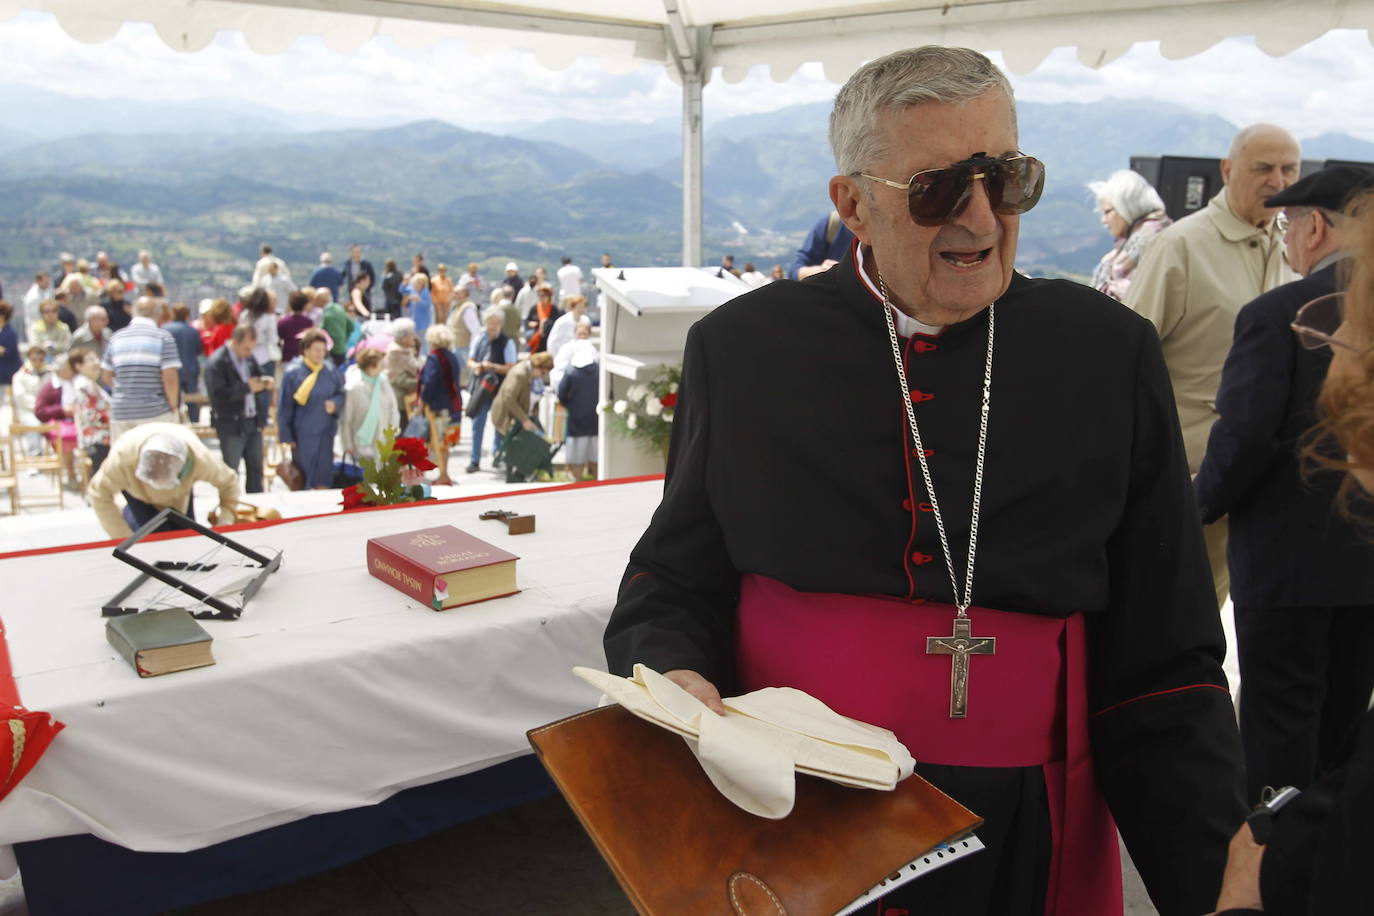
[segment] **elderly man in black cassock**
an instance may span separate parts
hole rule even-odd
[[[1214,907],[1228,840],[1243,816],[1239,738],[1221,661],[1225,646],[1167,373],[1152,326],[1109,298],[1071,282],[1029,279],[1013,271],[1020,214],[1035,204],[1044,183],[1043,165],[1020,150],[1010,85],[985,56],[965,49],[922,47],[872,61],[853,76],[837,96],[829,133],[840,173],[830,180],[831,199],[856,241],[841,264],[804,282],[780,281],[740,297],[697,323],[688,335],[663,502],[631,557],[604,640],[610,669],[622,675],[644,662],[718,709],[719,696],[779,684],[805,689],[842,714],[891,728],[918,759],[918,772],[986,819],[978,834],[988,848],[896,890],[868,913],[1108,916],[1122,912],[1117,825],[1162,916],[1193,916]]]

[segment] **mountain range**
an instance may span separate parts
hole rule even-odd
[[[680,262],[681,140],[675,121],[595,123],[565,119],[513,126],[504,134],[462,128],[437,120],[405,124],[320,127],[320,118],[300,120],[246,103],[100,104],[101,116],[77,120],[90,130],[71,134],[70,101],[51,93],[16,106],[0,124],[0,279],[13,297],[37,267],[51,267],[60,249],[90,256],[99,248],[126,265],[143,246],[153,250],[178,299],[232,293],[248,277],[260,243],[267,240],[303,280],[323,249],[342,257],[349,242],[362,242],[375,263],[424,251],[430,263],[475,261],[497,276],[507,260],[553,268],[564,253],[586,266],[607,250],[622,264],[670,264]],[[1237,127],[1221,118],[1162,103],[1113,100],[1091,103],[1019,104],[1022,148],[1046,161],[1048,186],[1039,206],[1023,218],[1018,266],[1031,273],[1082,276],[1110,244],[1084,183],[1126,166],[1132,154],[1223,155]],[[726,251],[763,266],[787,262],[802,235],[829,207],[825,185],[834,168],[825,137],[829,101],[707,123],[704,172],[706,258],[712,264]],[[1374,144],[1333,132],[1304,142],[1305,157],[1374,160]],[[0,87],[0,111],[14,91]]]

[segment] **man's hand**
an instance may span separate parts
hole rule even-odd
[[[703,703],[716,714],[724,716],[725,711],[719,692],[715,686],[695,671],[684,669],[675,669],[664,673],[665,677],[675,683]]]
[[[1248,824],[1243,824],[1230,842],[1222,887],[1217,905],[1218,911],[1234,908],[1245,908],[1262,909],[1259,885],[1260,868],[1265,847],[1256,844]]]
[[[219,525],[234,524],[237,520],[237,515],[232,509],[222,502],[218,508],[217,518]]]
[[[327,414],[332,415],[337,412],[337,408],[333,400],[326,400],[324,404],[324,409]]]
[[[527,418],[522,422],[523,428],[527,431],[534,432],[536,429],[536,424],[532,420]]]
[[[264,379],[257,377],[253,377],[248,380],[248,386],[251,392],[256,393],[261,392],[269,386],[264,383]]]

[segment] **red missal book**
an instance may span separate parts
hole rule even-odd
[[[367,543],[367,564],[369,573],[436,611],[517,593],[515,567],[518,557],[487,542],[451,526],[440,526],[369,539]]]

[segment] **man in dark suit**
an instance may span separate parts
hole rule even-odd
[[[1316,424],[1315,402],[1332,354],[1328,346],[1309,350],[1289,327],[1304,304],[1337,290],[1340,262],[1348,256],[1347,220],[1339,212],[1357,189],[1374,184],[1374,173],[1344,165],[1319,170],[1265,201],[1269,208],[1283,207],[1288,223],[1284,238],[1290,264],[1305,278],[1274,288],[1243,307],[1236,319],[1233,344],[1225,363],[1215,406],[1218,413],[1194,487],[1204,524],[1230,514],[1228,558],[1241,673],[1240,727],[1246,756],[1248,794],[1253,804],[1264,785],[1305,787],[1334,759],[1347,732],[1368,707],[1374,683],[1374,547],[1333,509],[1341,473],[1323,469],[1304,476],[1300,454],[1303,435]]]
[[[206,362],[204,376],[215,428],[225,464],[237,471],[241,460],[246,468],[245,493],[263,493],[263,449],[262,430],[267,420],[266,411],[260,410],[256,393],[273,388],[273,378],[265,372],[252,355],[257,336],[252,325],[242,324],[235,328],[228,344],[217,350]]]
[[[364,302],[371,310],[372,292],[377,286],[377,280],[374,269],[370,262],[362,258],[362,249],[360,245],[353,244],[350,251],[350,258],[344,265],[342,272],[342,289],[343,297],[346,301],[358,277],[362,275],[368,275],[370,282],[368,288],[363,291]]]

